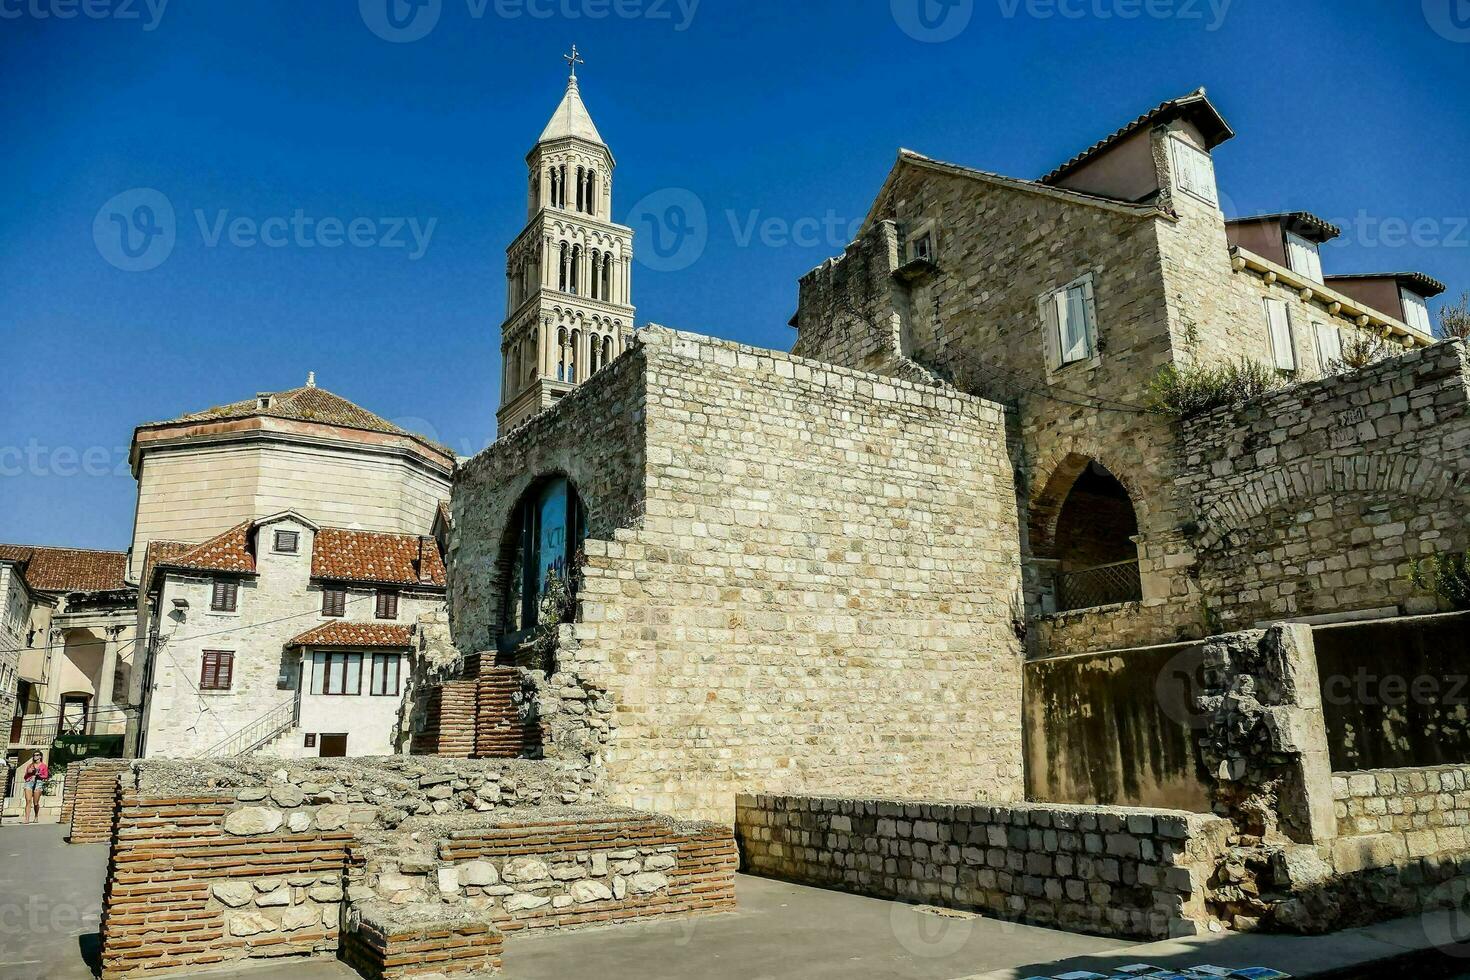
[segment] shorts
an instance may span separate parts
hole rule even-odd
[[[28,780],[24,782],[25,788],[29,790],[38,790],[43,789],[47,781],[38,779],[36,780]]]

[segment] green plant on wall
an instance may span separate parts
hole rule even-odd
[[[1410,578],[1416,587],[1433,593],[1456,610],[1470,610],[1470,552],[1465,554],[1433,555],[1413,561],[1410,568]]]
[[[1274,370],[1256,362],[1242,359],[1219,367],[1188,366],[1182,367],[1166,366],[1150,381],[1145,402],[1152,410],[1181,419],[1193,417],[1223,406],[1237,404],[1285,386],[1286,380]]]

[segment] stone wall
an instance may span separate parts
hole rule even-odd
[[[1394,838],[1393,852],[1404,857],[1423,858],[1447,851],[1464,851],[1467,847],[1466,828],[1470,826],[1470,766],[1459,765],[1426,768],[1370,771],[1333,774],[1333,788],[1339,837],[1390,835]]]
[[[1150,939],[1194,934],[1210,924],[1205,892],[1231,827],[1222,819],[1184,812],[1030,804],[1009,806],[886,800],[741,795],[737,804],[737,827],[745,871],[874,896],[980,910],[1009,919],[1094,933]]]
[[[472,655],[444,665],[415,680],[410,708],[415,728],[410,745],[412,754],[455,758],[500,759],[536,758],[542,755],[542,733],[535,701],[538,685],[535,672],[514,667],[497,667],[494,655]]]
[[[1408,575],[1410,560],[1434,553],[1464,552],[1470,545],[1470,529],[1464,518],[1470,503],[1470,375],[1463,342],[1448,342],[1408,353],[1351,374],[1297,386],[1187,421],[1180,428],[1181,486],[1196,513],[1201,585],[1219,628],[1239,628],[1270,620],[1386,608],[1410,613],[1433,611],[1435,602],[1414,587]]]
[[[617,729],[600,752],[611,799],[645,809],[729,821],[735,793],[749,790],[909,792],[1018,798],[1021,793],[1019,570],[1015,492],[1001,408],[976,398],[651,326],[617,363],[462,468],[455,494],[457,539],[452,607],[461,648],[492,649],[501,547],[509,515],[523,488],[547,472],[569,473],[592,514],[573,645],[557,651],[557,667],[607,697]],[[637,520],[624,501],[641,500]]]
[[[342,937],[341,959],[368,980],[391,980],[419,976],[435,978],[459,974],[482,976],[500,972],[503,934],[492,924],[434,909],[408,910],[371,900],[356,906]]]
[[[75,762],[66,771],[61,822],[71,824],[67,842],[75,844],[104,842],[110,840],[118,805],[119,777],[131,765],[127,760],[107,759],[89,759]]]

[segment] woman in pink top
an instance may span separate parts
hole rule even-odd
[[[31,759],[24,769],[23,776],[24,796],[23,823],[38,823],[42,796],[46,782],[49,778],[49,768],[44,760],[40,751],[35,751]]]

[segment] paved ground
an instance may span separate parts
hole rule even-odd
[[[1011,980],[1083,969],[1101,972],[1138,961],[1176,968],[1210,963],[1233,967],[1269,966],[1303,977],[1459,977],[1470,980],[1470,943],[1455,948],[1464,959],[1435,950],[1414,965],[1382,966],[1383,961],[1462,934],[1470,941],[1470,917],[1447,911],[1445,920],[1407,920],[1321,937],[1239,936],[1140,945],[952,914],[743,876],[738,879],[739,911],[715,916],[516,937],[506,945],[505,974],[509,980],[848,980]],[[94,975],[105,845],[64,845],[62,826],[45,826],[0,826],[0,980],[86,980]],[[337,961],[292,961],[204,975],[216,980],[348,980],[356,975]]]

